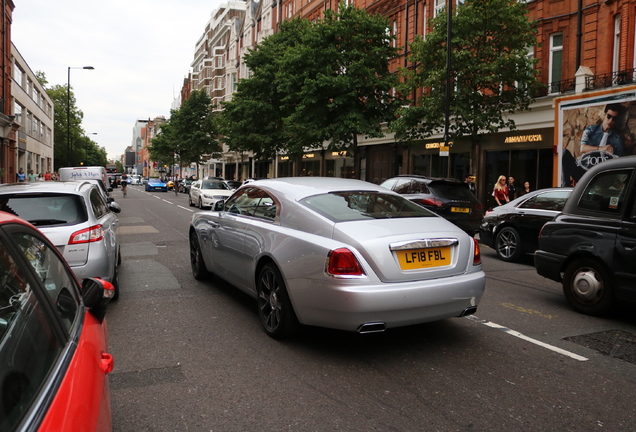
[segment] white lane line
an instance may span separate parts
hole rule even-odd
[[[173,204],[173,203],[167,200],[163,199],[161,200],[167,203],[172,204]]]
[[[195,211],[189,208],[184,207],[180,205],[177,205],[177,207],[185,210],[190,212],[194,212]]]
[[[587,358],[551,345],[545,343],[535,339],[531,338],[520,333],[495,323],[485,320],[479,318],[471,315],[464,318],[466,318],[487,326],[504,332],[511,335],[527,341],[542,347],[566,356],[579,361],[587,361]]]
[[[162,199],[160,197],[153,195],[152,196],[157,199]]]

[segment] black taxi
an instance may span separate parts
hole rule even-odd
[[[534,260],[538,274],[558,282],[562,282],[565,297],[575,310],[589,315],[602,315],[608,313],[616,302],[636,301],[636,156],[628,156],[602,162],[585,173],[570,195],[561,213],[543,226],[539,239],[539,248],[535,253]]]

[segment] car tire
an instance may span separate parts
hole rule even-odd
[[[589,258],[584,258],[576,260],[567,266],[562,283],[565,297],[572,307],[579,312],[589,315],[600,316],[607,314],[613,306],[614,300],[614,293],[613,284],[609,273],[603,266],[593,259]]]
[[[190,207],[194,206],[194,203],[192,202],[191,195],[188,195],[188,199],[189,205]]]
[[[263,327],[267,335],[274,338],[282,338],[292,336],[298,333],[300,329],[300,324],[295,314],[281,274],[277,267],[270,263],[262,268],[259,274],[257,284],[257,299],[259,316]]]
[[[122,260],[120,247],[118,247],[117,252],[117,266],[121,265]]]
[[[513,227],[505,227],[500,230],[496,236],[495,243],[495,251],[500,259],[507,262],[515,262],[520,260],[522,253],[521,241],[519,233]]]
[[[212,273],[207,270],[202,254],[200,246],[197,235],[195,231],[191,231],[190,236],[190,260],[192,273],[195,279],[199,280],[203,280],[208,279],[212,277]]]
[[[119,279],[118,268],[119,267],[115,266],[114,274],[112,278],[111,284],[113,285],[114,289],[114,294],[111,300],[111,301],[115,301],[118,300],[120,292]]]
[[[202,200],[203,199],[199,198],[198,203],[198,208],[202,210],[204,209],[203,202],[202,204]]]

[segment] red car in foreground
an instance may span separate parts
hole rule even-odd
[[[112,430],[107,374],[111,372],[114,364],[112,356],[107,352],[107,331],[104,319],[107,303],[114,294],[113,285],[98,279],[86,279],[80,284],[62,256],[41,232],[25,221],[13,215],[0,211],[0,431],[108,431]],[[0,209],[7,210],[0,202]]]

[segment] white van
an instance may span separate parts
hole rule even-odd
[[[89,166],[87,167],[82,166],[78,167],[69,167],[59,168],[58,173],[60,181],[86,180],[96,182],[105,197],[109,197],[109,193],[113,189],[105,185],[109,185],[107,174],[105,167],[99,166]]]

